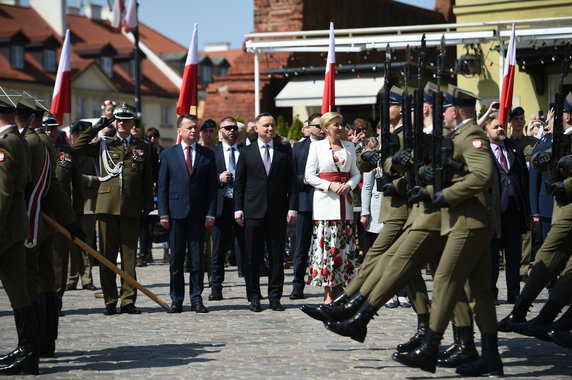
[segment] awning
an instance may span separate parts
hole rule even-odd
[[[375,104],[379,93],[383,87],[384,81],[383,76],[376,77],[372,76],[352,77],[346,77],[336,76],[335,83],[336,105],[352,105]],[[321,106],[324,85],[324,81],[323,77],[310,79],[306,78],[297,78],[290,81],[286,85],[275,98],[275,103],[277,107],[307,106]]]

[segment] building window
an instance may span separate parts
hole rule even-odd
[[[76,100],[75,113],[76,111],[76,119],[80,119],[88,117],[87,108],[87,104],[86,99],[81,97],[77,97]]]
[[[11,52],[10,56],[11,62],[12,67],[18,69],[23,69],[24,67],[24,47],[21,45],[12,45],[11,48]]]
[[[200,77],[199,82],[202,83],[211,83],[212,79],[212,66],[208,66],[204,65],[206,66],[199,66],[200,70]]]
[[[171,107],[167,105],[162,105],[161,108],[161,126],[168,126],[170,125],[170,121]]]
[[[107,56],[101,56],[100,61],[100,65],[103,72],[110,78],[112,77],[113,69],[113,60],[111,57]]]
[[[227,76],[228,74],[228,68],[226,67],[219,67],[218,71],[218,75],[221,76]]]
[[[51,49],[45,49],[43,52],[43,63],[45,71],[50,72],[55,72],[57,67],[56,66],[56,55],[55,50]]]

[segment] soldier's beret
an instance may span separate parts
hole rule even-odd
[[[526,114],[523,108],[519,106],[518,106],[514,108],[513,108],[509,116],[508,120],[510,121],[514,116],[518,116]]]
[[[93,125],[92,124],[92,123],[85,121],[81,120],[73,123],[70,128],[70,132],[82,132],[86,130]]]
[[[210,119],[207,119],[203,121],[200,126],[200,130],[203,130],[209,128],[215,128],[216,130],[216,123],[214,120]]]

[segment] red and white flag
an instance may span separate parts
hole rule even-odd
[[[125,17],[125,23],[124,28],[125,32],[130,32],[136,28],[137,26],[137,0],[130,0],[129,5],[128,5]]]
[[[114,0],[112,11],[112,20],[111,24],[114,29],[116,32],[120,32],[122,25],[123,12],[125,8],[123,0]]]
[[[499,119],[502,124],[506,126],[507,116],[511,113],[513,93],[515,68],[516,54],[516,45],[515,28],[513,23],[512,27],[512,31],[508,47],[503,75],[499,111]]]
[[[191,106],[198,106],[198,24],[195,22],[192,37],[185,65],[181,88],[176,110],[178,115],[189,113]]]
[[[327,59],[325,74],[324,88],[323,95],[321,113],[323,114],[334,110],[335,102],[335,49],[334,30],[334,26],[333,22],[330,22],[330,36],[329,49]]]
[[[50,109],[50,113],[57,117],[58,122],[62,125],[64,121],[63,118],[65,113],[71,113],[71,67],[70,34],[69,28],[66,32],[59,63]]]

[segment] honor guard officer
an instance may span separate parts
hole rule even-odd
[[[41,122],[46,134],[50,139],[54,147],[56,155],[55,164],[55,177],[59,182],[63,190],[67,195],[74,210],[78,221],[83,212],[83,191],[81,169],[76,155],[72,153],[71,148],[60,133],[58,129],[60,124],[54,116],[48,113]],[[57,299],[57,309],[60,316],[62,316],[61,310],[62,306],[62,299],[66,286],[68,274],[68,266],[71,243],[67,238],[60,234],[56,234],[53,241],[53,262],[55,278],[55,283]]]
[[[30,173],[31,157],[25,140],[18,130],[15,124],[16,106],[21,96],[8,91],[0,86],[0,280],[7,295],[14,313],[15,324],[18,337],[18,347],[8,354],[0,357],[0,375],[38,374],[39,351],[38,342],[38,327],[34,309],[26,288],[26,259],[23,241],[28,237],[28,221],[24,194]]]
[[[88,128],[78,139],[71,150],[79,155],[88,155],[98,157],[101,171],[100,184],[95,211],[98,218],[103,243],[102,254],[112,262],[116,262],[118,252],[120,252],[122,269],[132,277],[136,279],[135,263],[140,221],[143,212],[147,212],[153,209],[152,182],[152,172],[149,145],[141,139],[132,137],[130,132],[135,116],[131,107],[124,103],[113,111],[114,120],[103,117],[92,127]],[[104,315],[117,314],[116,304],[121,297],[120,313],[137,314],[141,312],[135,307],[136,295],[136,288],[127,282],[122,282],[120,296],[117,292],[116,275],[110,269],[102,267],[99,271],[106,309]],[[98,131],[108,126],[113,122],[117,132],[115,137],[105,137],[91,144]]]

